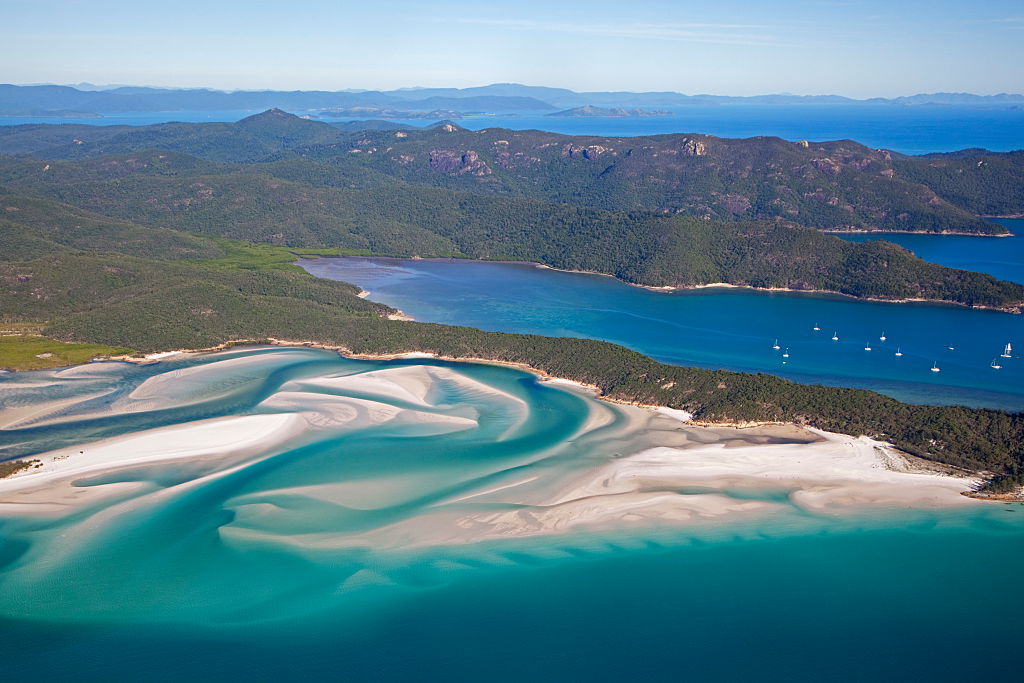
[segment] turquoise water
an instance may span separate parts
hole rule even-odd
[[[1024,316],[943,305],[912,305],[855,301],[849,298],[713,289],[663,293],[630,286],[609,277],[552,271],[528,265],[474,262],[345,258],[303,261],[299,264],[317,276],[351,282],[371,292],[370,299],[396,307],[420,321],[462,325],[495,331],[593,338],[619,343],[668,363],[751,372],[767,372],[802,382],[873,389],[909,402],[979,406],[1024,411]],[[993,261],[1020,248],[1021,237],[982,240],[967,237],[953,253],[996,271]],[[1015,346],[1014,359],[999,358],[1000,370],[989,367],[1008,341]],[[1005,276],[1024,281],[1024,268],[1001,262]],[[929,239],[947,241],[960,238],[912,236],[927,244]]]
[[[1024,506],[978,504],[955,510],[889,510],[843,516],[801,508],[783,489],[716,492],[766,506],[766,514],[705,524],[622,524],[610,531],[580,526],[534,537],[471,537],[496,513],[525,523],[545,510],[543,501],[581,475],[639,448],[689,437],[681,424],[662,417],[638,430],[617,410],[507,368],[417,360],[353,361],[322,350],[278,348],[241,350],[143,365],[109,363],[0,376],[3,457],[71,446],[44,466],[87,467],[115,447],[133,455],[187,442],[189,431],[249,419],[234,438],[203,437],[204,459],[151,461],[81,473],[30,498],[0,486],[0,637],[4,680],[278,680],[305,677],[344,681],[474,680],[960,680],[1005,674],[1015,664],[1023,597],[1014,588],[1024,556]],[[248,442],[267,420],[305,420],[300,434]],[[355,413],[377,416],[374,425],[349,421]],[[144,448],[140,438],[163,428]]]
[[[495,116],[468,116],[457,121],[460,125],[473,130],[501,127],[517,130],[536,129],[574,135],[633,136],[672,133],[700,133],[726,137],[778,136],[784,139],[822,141],[852,139],[874,148],[885,148],[907,154],[919,154],[979,147],[997,151],[1020,149],[1024,143],[1024,111],[1008,108],[978,108],[954,106],[774,105],[679,106],[672,117],[618,118],[613,117],[561,118],[539,115],[535,112]],[[169,121],[234,121],[258,112],[229,110],[122,113],[110,114],[100,119],[0,117],[0,125],[16,125],[32,123],[83,123],[93,125],[144,125]],[[419,127],[433,122],[417,119],[402,122]]]

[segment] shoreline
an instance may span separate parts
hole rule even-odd
[[[113,356],[77,364],[81,366],[93,362],[126,362],[138,364],[150,364],[176,355],[214,353],[238,347],[314,348],[337,353],[344,357],[359,360],[379,360],[383,361],[418,358],[461,363],[473,363],[513,368],[531,374],[541,382],[566,385],[585,391],[597,401],[653,411],[694,427],[743,429],[788,426],[803,430],[816,428],[786,421],[716,421],[696,420],[686,411],[668,406],[625,400],[604,394],[598,386],[570,378],[556,376],[526,363],[475,356],[459,357],[420,351],[406,351],[382,354],[356,353],[345,346],[307,340],[289,340],[266,338],[259,340],[235,340],[210,347],[197,349],[182,349],[149,353],[143,356],[133,355]],[[884,446],[906,460],[910,460],[936,471],[959,477],[986,477],[986,472],[975,472],[920,458],[901,450],[892,443]],[[988,502],[1024,502],[1024,491],[994,496],[973,489],[960,492],[963,496]],[[839,435],[852,439],[861,438],[845,434]]]
[[[444,263],[461,262],[528,266],[558,272],[599,276],[611,278],[626,285],[656,292],[667,293],[705,289],[739,289],[757,292],[776,292],[798,294],[835,296],[855,301],[865,301],[879,303],[906,304],[914,304],[918,303],[953,306],[971,309],[995,311],[1019,315],[1024,307],[1024,301],[1008,306],[994,306],[965,303],[941,299],[911,298],[896,299],[853,295],[833,290],[797,289],[782,287],[759,287],[750,285],[719,282],[690,285],[650,285],[626,281],[612,274],[595,271],[557,268],[543,263],[528,261],[473,259],[459,259],[444,257],[431,257],[415,258],[384,256],[341,256],[324,258],[353,258],[400,261],[411,260]],[[406,317],[397,319],[415,320],[400,311],[399,314]],[[1005,235],[991,235],[995,237],[1013,237],[1012,233]],[[365,296],[359,295],[362,299],[371,294],[367,291]],[[909,231],[908,234],[923,234]],[[965,233],[964,236],[978,236]],[[322,277],[311,273],[315,277]]]
[[[774,426],[791,426],[801,429],[811,429],[815,428],[784,421],[716,421],[696,420],[686,411],[663,405],[624,400],[604,394],[598,386],[570,378],[554,376],[543,370],[524,363],[474,356],[458,357],[420,351],[409,351],[384,354],[356,353],[346,347],[307,340],[301,341],[269,338],[262,340],[239,340],[201,349],[184,349],[149,354],[141,358],[130,356],[110,357],[110,361],[144,364],[152,363],[173,355],[199,353],[214,353],[236,347],[253,346],[271,346],[285,348],[314,348],[335,352],[344,357],[359,360],[379,360],[383,361],[418,358],[463,363],[473,363],[513,368],[533,375],[541,382],[566,385],[587,391],[598,401],[654,411],[696,427],[729,428],[740,430]],[[889,443],[888,448],[902,457],[948,473],[954,473],[959,476],[974,476],[978,474],[941,463],[923,459],[901,450]],[[1024,491],[1020,495],[1008,494],[998,501],[1024,501]],[[963,495],[974,498],[974,491],[964,491]],[[978,500],[998,500],[977,495]],[[685,420],[681,414],[689,416]],[[860,438],[843,434],[850,438]]]
[[[890,234],[905,234],[935,236],[962,236],[971,237],[1002,238],[1016,236],[1008,230],[1004,233],[980,233],[961,231],[940,231],[936,232],[907,230],[877,230],[855,229],[819,229],[819,232],[827,234],[877,234],[881,235]],[[1014,218],[1014,216],[979,216],[983,218]]]
[[[377,547],[442,546],[489,540],[665,524],[689,528],[734,520],[767,518],[788,511],[830,519],[872,510],[931,510],[982,505],[962,494],[978,485],[980,478],[904,454],[887,442],[786,423],[763,423],[759,429],[695,423],[682,411],[651,410],[631,403],[616,408],[585,383],[554,379],[545,381],[571,388],[587,403],[585,419],[571,439],[561,438],[556,444],[577,457],[569,467],[553,466],[530,472],[504,462],[494,471],[477,472],[474,485],[452,492],[414,516],[346,534],[314,534],[300,539],[259,524],[232,530],[238,540],[250,538],[310,549],[338,549],[368,541]],[[0,481],[0,509],[15,515],[53,520],[77,509],[97,509],[119,503],[124,494],[148,503],[178,496],[179,482],[151,496],[151,477],[129,474],[140,471],[158,472],[168,466],[198,468],[186,487],[198,488],[304,443],[326,442],[338,435],[400,421],[429,437],[481,426],[478,416],[452,406],[431,390],[441,381],[480,391],[506,407],[500,413],[524,425],[530,403],[455,366],[411,364],[382,365],[354,373],[329,369],[297,386],[283,386],[261,401],[264,412],[208,417],[132,431],[93,441],[77,442],[38,454],[34,465]],[[265,355],[228,355],[219,371],[217,361],[160,373],[132,393],[173,400],[198,377],[224,377],[278,365]],[[367,491],[355,491],[345,477],[323,480],[315,476],[284,489],[291,498],[365,505]],[[406,485],[405,475],[385,469],[375,477],[384,495],[405,496],[389,484],[395,475]],[[242,505],[274,501],[280,490],[276,484],[265,491],[267,499],[245,497]],[[534,463],[530,450],[517,456]],[[129,472],[123,480],[108,474]]]

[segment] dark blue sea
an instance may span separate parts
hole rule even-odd
[[[774,374],[801,382],[872,389],[909,402],[1024,410],[1024,316],[950,305],[916,305],[859,301],[846,297],[713,288],[666,293],[634,287],[609,277],[556,271],[531,265],[443,260],[376,259],[360,258],[301,260],[300,265],[319,276],[351,282],[370,292],[369,298],[395,307],[418,320],[473,327],[493,331],[591,338],[614,342],[672,364]],[[909,247],[923,258],[952,267],[967,267],[1024,283],[1024,236],[997,238],[909,235],[878,235]],[[1019,233],[1022,220],[1003,220]],[[1007,343],[1013,347],[1012,358],[1001,358]]]
[[[1024,109],[949,106],[843,105],[742,105],[695,106],[675,108],[671,117],[616,118],[612,117],[561,118],[536,114],[466,116],[456,122],[472,130],[487,128],[536,129],[574,135],[635,136],[674,133],[700,133],[726,137],[776,136],[789,140],[822,141],[852,139],[874,148],[884,148],[907,154],[919,154],[977,148],[1004,151],[1024,148]],[[186,111],[106,114],[100,119],[0,117],[0,126],[31,123],[82,123],[94,125],[144,125],[169,121],[205,122],[210,121],[236,121],[257,111]],[[432,121],[417,119],[400,122],[415,126],[429,125]],[[350,119],[324,119],[341,121]]]

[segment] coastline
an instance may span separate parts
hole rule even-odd
[[[174,355],[212,353],[242,346],[267,346],[303,348],[313,348],[335,352],[345,357],[360,360],[391,360],[420,358],[462,363],[475,363],[508,367],[532,374],[543,382],[573,387],[587,392],[597,400],[608,403],[653,411],[695,427],[728,428],[739,430],[787,426],[799,429],[815,429],[811,427],[790,422],[774,421],[716,421],[696,420],[685,411],[664,405],[625,400],[604,394],[598,386],[570,378],[554,376],[543,370],[524,363],[474,356],[459,357],[420,351],[409,351],[384,354],[356,353],[344,346],[323,343],[310,340],[287,340],[269,338],[261,340],[237,340],[202,349],[181,349],[148,354],[142,357],[132,356],[109,357],[110,361],[150,364]],[[905,452],[891,444],[884,444],[887,448],[904,458],[918,463],[927,468],[961,476],[976,476],[984,473],[973,473],[940,463],[922,459]],[[989,500],[1002,502],[1024,500],[1024,493],[993,497],[985,495],[975,496],[973,491],[964,491],[962,495],[983,500]],[[841,435],[853,439],[858,438],[851,435]]]
[[[581,394],[586,416],[571,438],[557,441],[576,464],[527,471],[508,463],[475,474],[475,482],[442,497],[416,515],[344,534],[314,534],[296,538],[260,524],[225,530],[238,542],[263,541],[304,550],[332,550],[369,544],[378,548],[449,546],[491,540],[654,525],[691,527],[794,513],[819,517],[844,517],[872,510],[933,510],[983,504],[961,495],[981,480],[903,453],[885,442],[786,423],[751,425],[695,423],[683,412],[625,403],[616,408],[587,384],[554,378],[545,380]],[[532,402],[452,366],[403,364],[369,368],[365,373],[326,373],[282,386],[261,400],[262,412],[187,420],[60,447],[35,455],[35,464],[0,481],[0,512],[52,521],[79,510],[104,508],[129,497],[146,505],[210,483],[303,443],[328,442],[342,434],[398,424],[410,425],[418,435],[432,436],[481,428],[478,413],[455,408],[431,389],[438,383],[459,385],[500,410],[505,430],[524,427]],[[280,367],[267,355],[241,355],[157,374],[132,391],[137,400],[175,403],[185,390],[190,397],[194,382],[250,375],[261,367]],[[370,493],[353,489],[349,480],[312,478],[285,488],[290,499],[355,504]],[[192,469],[197,475],[186,483],[154,488],[154,473],[167,467]],[[394,488],[390,469],[376,475],[383,494],[403,496],[409,474],[398,474],[403,486]],[[264,501],[263,493],[249,493],[243,505]],[[270,487],[265,500],[274,501],[282,489]],[[529,449],[518,456],[535,463]],[[390,357],[427,357],[421,353]]]
[[[333,257],[334,258],[354,258],[401,261],[406,260],[419,260],[431,262],[461,262],[528,266],[559,272],[599,276],[611,278],[629,286],[636,287],[656,292],[666,293],[714,288],[747,290],[755,292],[775,292],[814,295],[829,295],[857,301],[866,301],[878,303],[907,304],[921,303],[936,305],[945,305],[982,310],[990,310],[1013,314],[1021,314],[1024,307],[1024,301],[1008,306],[993,306],[964,303],[941,299],[913,298],[904,298],[900,299],[862,296],[857,296],[833,290],[799,289],[780,287],[759,287],[750,285],[719,282],[690,285],[649,285],[627,281],[608,273],[575,269],[564,269],[537,262],[525,261],[474,259],[457,259],[438,257],[417,258],[360,256],[352,257]],[[1014,235],[992,235],[996,237],[1009,237]],[[907,231],[910,235],[923,233]],[[978,236],[965,233],[964,236]],[[400,319],[414,319],[408,316]]]
[[[907,230],[878,230],[856,229],[819,229],[819,232],[827,234],[877,234],[881,235],[890,234],[908,234],[932,236],[941,236],[993,237],[995,238],[1012,237],[1015,235],[1008,230],[1004,233],[981,233],[961,231],[952,231],[946,230],[935,232]],[[979,216],[982,218],[1015,218],[1019,216]],[[1018,217],[1024,217],[1023,213],[1022,215]]]
[[[536,267],[560,272],[595,275],[613,278],[627,285],[637,287],[651,291],[666,293],[714,288],[748,290],[756,292],[776,292],[815,295],[824,295],[835,296],[856,301],[866,301],[878,303],[908,304],[919,303],[945,305],[983,310],[991,310],[1013,314],[1021,314],[1024,307],[1024,301],[1011,306],[1001,307],[997,306],[975,305],[940,299],[913,298],[893,299],[876,297],[856,296],[832,290],[802,289],[779,287],[761,287],[721,282],[678,286],[668,285],[658,286],[629,282],[613,275],[593,271],[561,269],[541,264],[534,264]]]

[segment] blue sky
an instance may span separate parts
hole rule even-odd
[[[709,3],[680,0],[528,0],[493,2],[384,0],[379,2],[222,0],[155,2],[145,0],[0,0],[0,82],[117,83],[234,89],[385,89],[409,86],[468,86],[499,82],[517,82],[585,90],[652,90],[741,95],[778,92],[805,94],[834,93],[857,97],[886,96],[939,91],[1024,92],[1024,0],[717,0]]]

